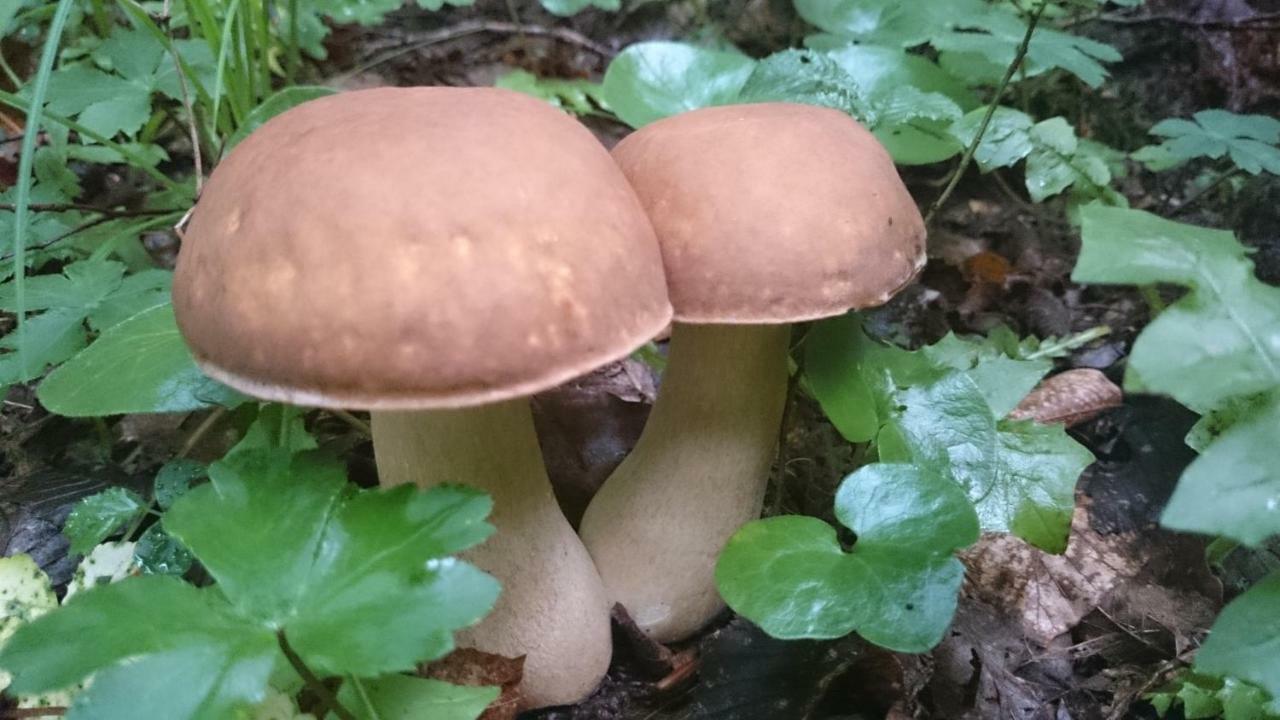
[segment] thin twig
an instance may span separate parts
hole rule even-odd
[[[181,59],[174,40],[172,25],[170,21],[170,6],[171,0],[164,0],[161,19],[163,20],[167,38],[168,49],[173,60],[176,74],[178,79],[182,102],[187,115],[187,121],[192,149],[194,165],[195,195],[199,197],[203,184],[203,166],[202,151],[195,113]]]
[[[46,249],[77,234],[109,222],[119,219],[124,216],[103,215],[97,218],[80,224],[46,241],[26,247],[26,250],[37,251]],[[0,261],[10,260],[15,254],[11,252],[0,256]],[[163,214],[155,213],[156,217],[161,217],[165,214],[176,214],[176,211],[167,211]]]
[[[280,648],[286,658],[294,669],[303,680],[307,688],[316,694],[327,710],[331,712],[341,720],[357,720],[355,716],[340,703],[334,694],[310,669],[289,644],[283,631],[278,631],[277,636]]]
[[[61,706],[50,706],[46,707],[24,708],[14,708],[0,713],[0,718],[11,719],[17,720],[18,719],[63,716],[67,712],[68,708]]]
[[[1238,167],[1222,174],[1214,181],[1193,195],[1176,208],[1169,211],[1169,217],[1178,216],[1197,204],[1201,200],[1228,181],[1240,175],[1242,171]]]
[[[330,409],[330,414],[346,423],[358,432],[368,438],[372,438],[372,432],[369,424],[361,420],[349,412],[341,409]]]
[[[27,207],[33,212],[67,212],[71,211],[92,212],[107,216],[112,219],[130,217],[137,217],[170,214],[178,211],[173,209],[157,209],[117,210],[79,203],[30,203]],[[16,209],[15,205],[8,203],[0,203],[0,211],[12,211]]]
[[[460,23],[443,29],[425,33],[404,35],[392,47],[400,45],[392,50],[340,75],[339,78],[346,78],[361,73],[406,54],[432,46],[449,42],[473,35],[485,33],[546,37],[587,49],[605,58],[611,58],[616,55],[615,51],[569,28],[549,27],[488,20],[476,20]]]
[[[988,128],[1005,90],[1025,58],[1036,27],[1048,4],[1048,0],[1043,0],[1029,19],[1025,34],[1016,51],[1013,59],[995,90],[994,94],[975,136],[969,145],[946,187],[929,209],[925,217],[926,226],[930,225],[937,213],[952,193],[970,164]]]

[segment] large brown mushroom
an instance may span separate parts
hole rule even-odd
[[[636,190],[657,231],[675,313],[668,364],[654,409],[636,446],[589,504],[580,531],[613,600],[624,604],[639,626],[659,641],[674,641],[692,634],[723,607],[714,584],[715,559],[736,528],[759,515],[777,439],[786,389],[790,324],[884,303],[913,278],[924,262],[925,229],[919,213],[889,157],[874,137],[842,112],[810,106],[778,103],[707,108],[658,121],[630,135],[612,153]]]
[[[308,102],[267,122],[218,165],[198,201],[179,259],[172,295],[180,327],[200,366],[211,376],[255,397],[309,406],[371,409],[376,458],[382,483],[466,483],[491,494],[496,533],[467,557],[502,581],[503,592],[492,614],[460,637],[462,644],[509,656],[527,655],[522,691],[526,707],[575,702],[594,689],[610,659],[609,604],[589,556],[556,505],[533,430],[527,396],[626,355],[664,328],[671,315],[654,234],[633,192],[603,147],[581,125],[542,101],[496,89],[414,88],[351,92]]]

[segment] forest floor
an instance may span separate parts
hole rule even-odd
[[[1203,540],[1160,530],[1155,522],[1181,471],[1195,456],[1182,440],[1196,417],[1169,399],[1128,394],[1121,405],[1070,429],[1097,457],[1079,484],[1070,548],[1064,556],[1048,555],[1014,538],[990,536],[965,553],[967,579],[955,624],[942,645],[923,657],[889,653],[856,639],[790,642],[772,640],[728,612],[697,637],[666,651],[620,633],[615,668],[597,694],[578,706],[530,714],[546,720],[957,718],[1094,719],[1156,717],[1140,699],[1184,666],[1224,601],[1280,563],[1280,552],[1235,553],[1211,573]],[[1079,234],[1057,211],[1031,205],[1011,190],[1021,179],[974,171],[948,202],[929,237],[930,263],[915,286],[869,317],[876,333],[912,347],[935,341],[948,332],[983,334],[1002,324],[1021,335],[1062,336],[1106,325],[1112,332],[1059,360],[1060,367],[1096,368],[1119,385],[1127,349],[1148,318],[1148,305],[1136,290],[1080,287],[1070,281]],[[526,8],[514,22],[504,3],[479,1],[475,8],[428,14],[405,10],[380,28],[342,28],[329,39],[326,81],[347,88],[381,85],[487,85],[513,67],[552,77],[598,78],[615,51],[636,40],[684,36],[711,23],[747,52],[762,53],[792,44],[804,31],[787,2],[641,3],[625,13],[584,12],[566,21]],[[1149,0],[1141,20],[1092,22],[1077,30],[1114,44],[1124,54],[1104,92],[1084,92],[1076,85],[1036,95],[1038,117],[1064,113],[1100,140],[1124,149],[1139,146],[1153,122],[1210,106],[1274,115],[1280,112],[1280,22],[1235,24],[1244,0]],[[218,458],[234,438],[229,424],[196,434],[204,415],[131,416],[97,426],[44,413],[23,388],[14,388],[0,418],[0,547],[5,555],[29,552],[58,584],[67,582],[73,566],[59,528],[74,500],[111,485],[142,487],[158,465],[194,439],[193,458]],[[646,365],[629,360],[536,399],[540,438],[565,509],[572,516],[637,439],[658,381]],[[1254,249],[1260,279],[1280,284],[1280,177],[1254,177],[1235,190],[1201,192],[1188,173],[1151,174],[1134,165],[1122,186],[1133,205],[1190,222],[1229,229]],[[781,464],[774,472],[768,511],[827,516],[835,487],[858,460],[812,401],[799,394],[790,411]],[[347,448],[352,478],[366,485],[375,482],[371,444],[347,423],[319,411],[308,422],[328,446]],[[937,166],[907,173],[905,179],[922,206],[939,194],[947,169]],[[587,119],[606,144],[616,142],[628,129],[610,121]],[[159,259],[173,252],[173,238],[158,232],[148,247]],[[102,193],[129,192],[129,178],[99,178]],[[1251,9],[1275,14],[1280,4],[1258,1]]]

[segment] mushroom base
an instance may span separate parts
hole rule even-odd
[[[789,325],[694,325],[678,323],[673,327],[668,364],[654,408],[635,448],[603,486],[588,507],[579,531],[602,576],[611,601],[624,604],[638,625],[658,642],[676,641],[693,634],[724,607],[714,584],[716,559],[733,532],[760,514],[786,397]]]
[[[588,553],[560,511],[546,474],[527,399],[463,409],[372,413],[373,442],[382,485],[414,483],[422,488],[445,483],[467,484],[489,493],[495,504],[490,519],[497,531],[481,545],[462,554],[464,558],[498,578],[504,588],[493,611],[478,625],[458,634],[459,645],[510,657],[525,655],[522,707],[526,709],[577,702],[591,693],[607,671],[611,656],[610,604]]]

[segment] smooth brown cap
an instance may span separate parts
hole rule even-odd
[[[305,405],[400,409],[466,406],[531,394],[624,356],[659,332],[671,318],[657,242],[639,202],[605,149],[582,125],[543,101],[495,88],[431,88],[353,91],[307,102],[267,122],[231,152],[210,177],[191,219],[177,267],[172,296],[179,325],[199,364],[209,375],[253,396]]]
[[[891,158],[873,136],[842,112],[807,105],[768,103],[707,108],[664,119],[633,133],[614,148],[613,155],[640,197],[659,236],[676,321],[695,323],[782,323],[825,317],[885,302],[913,278],[924,263],[925,228],[920,213],[898,175]]]

